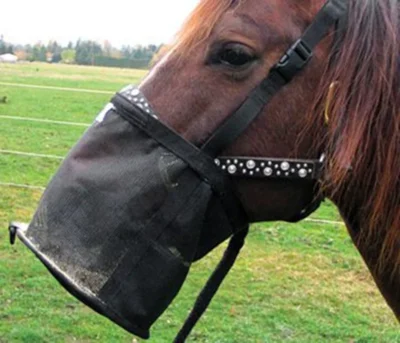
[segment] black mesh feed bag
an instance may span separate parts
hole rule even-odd
[[[223,241],[239,232],[246,232],[248,224],[246,217],[224,174],[215,164],[213,159],[175,133],[160,122],[139,90],[131,86],[118,93],[69,154],[47,188],[31,223],[27,229],[19,228],[16,234],[37,256],[64,287],[83,302],[130,332],[143,338],[148,338],[150,327],[169,305],[180,289],[193,261],[202,257]]]

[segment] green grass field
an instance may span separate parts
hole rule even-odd
[[[231,343],[236,342],[389,342],[400,342],[399,326],[377,289],[342,225],[303,222],[298,224],[273,223],[254,225],[245,249],[204,317],[196,328],[189,342]],[[136,342],[140,341],[84,306],[63,290],[44,268],[22,244],[8,245],[7,225],[10,220],[29,221],[40,197],[42,190],[0,186],[0,342]],[[72,126],[8,119],[3,116],[23,117],[90,124],[115,91],[130,83],[137,83],[146,73],[142,71],[39,64],[13,65],[0,65],[0,96],[8,96],[8,104],[0,104],[0,149],[16,151],[64,156],[86,129],[82,126]],[[179,296],[154,327],[151,342],[171,342],[190,308],[198,292],[215,266],[223,251],[222,247],[194,266]],[[45,186],[61,161],[37,157],[29,157],[0,153],[0,182]],[[1,83],[17,83],[109,91],[111,95],[6,86]],[[340,220],[335,207],[327,203],[312,217],[330,220]]]

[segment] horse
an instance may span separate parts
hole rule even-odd
[[[65,160],[50,184],[29,227],[25,229],[10,225],[11,244],[17,235],[36,255],[67,290],[89,306],[131,332],[145,338],[149,338],[149,328],[168,306],[181,288],[192,262],[201,258],[227,238],[233,236],[221,262],[207,283],[175,342],[183,342],[205,309],[238,255],[248,231],[248,223],[278,220],[296,222],[310,215],[325,197],[330,199],[338,208],[356,247],[361,254],[377,285],[396,317],[400,320],[400,232],[397,226],[400,219],[400,99],[399,88],[400,6],[397,0],[362,1],[350,0],[202,0],[184,25],[170,48],[138,87],[128,86],[115,95]]]
[[[223,151],[223,156],[269,156],[279,158],[318,158],[322,153],[326,154],[323,173],[317,182],[295,182],[234,178],[233,182],[243,206],[251,222],[283,220],[290,221],[317,193],[331,200],[338,208],[353,241],[369,269],[379,289],[396,316],[400,320],[400,181],[400,125],[399,20],[400,14],[398,0],[363,1],[349,0],[345,29],[337,49],[333,49],[335,42],[335,29],[317,46],[312,62],[289,84],[276,94],[245,132]],[[164,122],[187,140],[201,147],[224,122],[245,100],[248,94],[267,76],[268,72],[286,50],[302,33],[324,4],[325,0],[202,0],[187,20],[168,50],[140,85],[140,89]]]

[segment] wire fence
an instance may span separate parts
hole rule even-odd
[[[41,85],[25,84],[18,83],[0,82],[0,85],[5,86],[13,87],[28,88],[35,89],[50,90],[65,91],[70,92],[85,93],[98,94],[111,95],[115,93],[116,92],[109,91],[99,90],[75,88],[64,87],[46,86]]]
[[[89,127],[90,125],[91,124],[73,122],[67,121],[58,121],[46,119],[36,118],[26,117],[12,116],[4,115],[0,115],[0,120],[14,120],[18,121],[35,122],[48,124],[65,125],[70,126]]]

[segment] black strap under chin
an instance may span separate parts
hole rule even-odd
[[[199,295],[193,307],[193,308],[180,331],[177,335],[173,342],[176,343],[184,343],[198,321],[205,312],[229,271],[233,266],[241,250],[245,243],[245,240],[249,232],[249,227],[241,231],[232,237],[222,259],[214,271]]]
[[[248,127],[261,113],[266,104],[268,104],[274,95],[288,83],[306,66],[313,56],[313,51],[318,44],[329,32],[331,28],[346,13],[348,0],[329,0],[316,16],[314,20],[300,39],[290,48],[287,51],[280,60],[271,70],[267,78],[262,81],[251,93],[245,101],[234,114],[229,117],[215,132],[202,147],[202,150],[208,154],[215,157],[225,148],[232,144]]]

